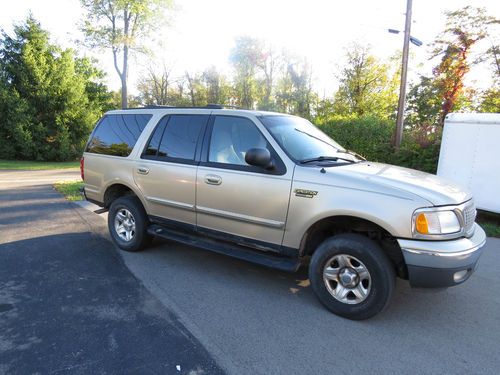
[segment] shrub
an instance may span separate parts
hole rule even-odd
[[[349,116],[332,116],[328,120],[317,122],[318,127],[347,149],[357,152],[368,160],[387,163],[420,170],[431,173],[436,173],[439,151],[439,133],[428,129],[420,130],[405,130],[404,137],[400,150],[396,153],[392,143],[395,126],[395,121],[368,116],[363,117]]]

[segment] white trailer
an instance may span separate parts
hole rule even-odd
[[[500,114],[484,113],[452,113],[447,115],[445,120],[442,141],[440,151],[437,175],[441,176],[465,186],[473,192],[476,207],[483,210],[500,213]]]

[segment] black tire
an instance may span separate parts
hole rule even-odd
[[[147,229],[149,222],[147,215],[139,199],[134,196],[124,196],[113,201],[108,212],[108,227],[112,240],[120,249],[131,252],[136,252],[142,250],[151,243],[152,237],[147,233]],[[115,228],[115,219],[118,213],[124,209],[130,212],[135,222],[135,230],[132,238],[128,241],[121,238]]]
[[[384,310],[389,304],[395,285],[395,271],[391,262],[377,243],[364,236],[356,234],[340,234],[327,239],[314,251],[309,267],[309,276],[312,288],[323,305],[337,315],[353,320],[361,320],[370,318]],[[358,303],[349,304],[338,299],[329,291],[323,277],[323,273],[328,261],[342,254],[357,258],[368,271],[370,279],[365,281],[369,286],[365,299]],[[330,288],[333,289],[332,285],[337,285],[337,281],[328,281]],[[334,262],[332,268],[342,268]]]

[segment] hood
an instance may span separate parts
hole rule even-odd
[[[369,162],[363,162],[326,169],[332,173],[339,173],[354,175],[368,183],[379,185],[381,188],[386,187],[392,189],[402,190],[416,195],[426,200],[436,206],[458,204],[462,203],[472,198],[471,193],[466,189],[455,183],[432,174],[386,164]]]

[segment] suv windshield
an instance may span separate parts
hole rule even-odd
[[[291,116],[273,116],[263,116],[259,117],[260,120],[287,154],[296,161],[304,161],[317,159],[330,160],[337,158],[341,159],[339,153],[343,154],[347,153],[345,149],[322,132],[316,127],[308,121],[302,118]],[[353,161],[357,160],[353,157]]]

